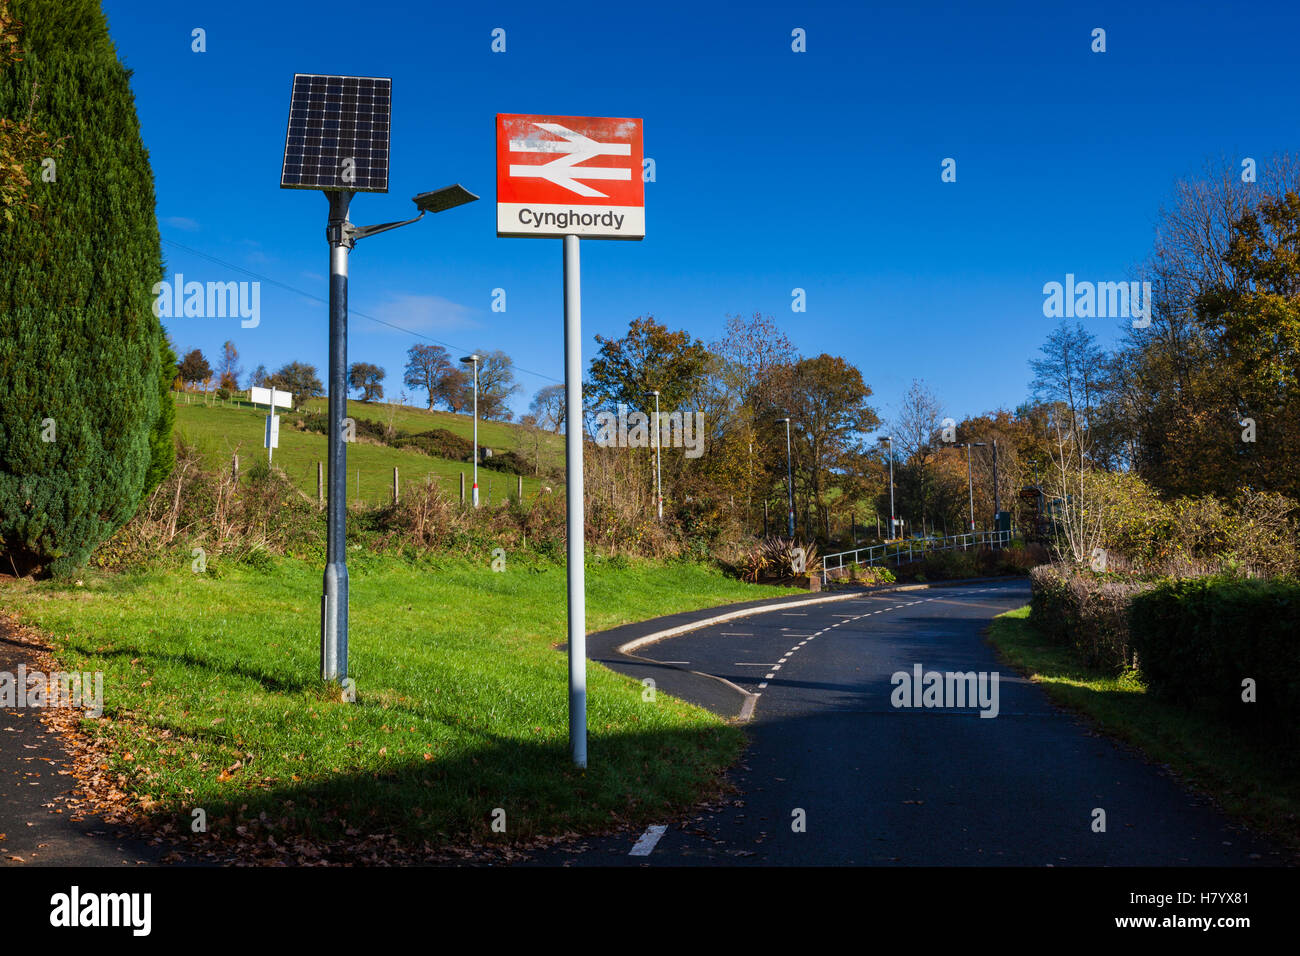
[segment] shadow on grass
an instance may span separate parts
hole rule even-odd
[[[479,848],[485,856],[544,836],[596,832],[663,820],[718,792],[722,769],[739,753],[741,738],[734,729],[722,726],[665,732],[594,735],[589,739],[589,769],[573,767],[566,740],[527,741],[479,732],[480,743],[444,760],[404,756],[371,771],[344,771],[309,780],[275,780],[195,798],[193,804],[157,806],[144,825],[194,854],[241,846],[241,855],[295,862],[382,862],[373,856],[381,850],[402,862],[452,849]],[[205,811],[208,833],[193,834],[190,827],[196,808]],[[240,771],[257,780],[257,762]]]

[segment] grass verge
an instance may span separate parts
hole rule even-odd
[[[588,665],[589,769],[574,770],[567,753],[567,674],[565,656],[553,648],[565,638],[565,572],[562,565],[512,561],[503,574],[464,561],[400,559],[355,551],[351,559],[350,673],[356,682],[357,703],[345,704],[318,679],[320,567],[286,558],[259,567],[213,562],[205,573],[153,571],[130,575],[86,574],[82,586],[10,581],[0,593],[2,608],[45,633],[65,670],[104,672],[104,715],[81,722],[109,755],[109,769],[146,822],[188,840],[193,810],[204,809],[212,842],[334,841],[384,834],[404,847],[510,844],[540,836],[658,820],[707,796],[743,746],[743,734],[708,712],[661,694],[647,702],[641,684],[593,664]],[[587,570],[588,624],[593,631],[670,612],[791,592],[743,584],[702,565],[594,561]]]
[[[996,617],[989,630],[989,639],[1005,660],[1043,686],[1054,702],[1090,717],[1101,731],[1139,748],[1153,761],[1163,764],[1194,788],[1212,797],[1225,811],[1247,825],[1294,850],[1300,849],[1300,762],[1294,749],[1286,749],[1222,723],[1214,718],[1159,699],[1150,694],[1138,675],[1130,671],[1118,675],[1088,668],[1074,649],[1051,643],[1030,623],[1028,606]]]

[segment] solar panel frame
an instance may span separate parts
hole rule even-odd
[[[391,77],[361,77],[296,73],[294,77],[281,178],[281,188],[357,192],[388,192],[391,127]],[[347,159],[353,160],[350,172],[343,162]]]

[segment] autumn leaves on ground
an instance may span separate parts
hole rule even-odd
[[[126,801],[107,808],[196,854],[291,862],[432,860],[456,852],[509,852],[539,837],[659,820],[708,796],[743,744],[741,733],[709,714],[598,667],[589,668],[590,768],[578,772],[566,757],[566,664],[554,646],[564,639],[564,568],[541,562],[511,564],[505,572],[456,560],[415,562],[358,553],[352,563],[351,656],[357,701],[350,705],[316,679],[318,568],[288,557],[259,565],[214,562],[211,573],[155,571],[129,575],[87,574],[80,582],[8,584],[6,606],[49,636],[66,668],[104,672],[104,715],[82,723],[99,747],[82,761],[82,773],[101,760]],[[696,566],[597,561],[588,568],[588,622],[597,629],[672,611],[752,598],[761,590]],[[193,832],[197,820],[206,820],[207,834]]]

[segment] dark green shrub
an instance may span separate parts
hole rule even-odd
[[[23,58],[0,73],[0,117],[26,116],[36,88],[34,124],[57,138],[67,137],[52,183],[35,176],[29,197],[40,211],[23,211],[0,228],[0,549],[19,572],[45,570],[60,575],[74,571],[135,512],[145,494],[167,474],[171,460],[169,378],[160,364],[161,324],[152,311],[154,285],[163,277],[153,179],[141,137],[127,71],[118,61],[98,0],[13,0],[12,12],[22,23]]]
[[[482,466],[499,472],[521,475],[531,475],[533,471],[532,465],[521,456],[512,451],[495,454],[491,457],[483,460]]]
[[[438,428],[414,434],[399,433],[392,443],[396,448],[414,448],[434,457],[463,462],[473,462],[473,442],[446,429]],[[489,465],[491,458],[483,462],[485,467]]]
[[[1196,708],[1217,711],[1234,719],[1294,735],[1300,727],[1300,583],[1287,579],[1268,580],[1215,577],[1167,581],[1133,600],[1130,622],[1141,674],[1153,691]],[[1243,680],[1255,681],[1257,703],[1243,703]]]

